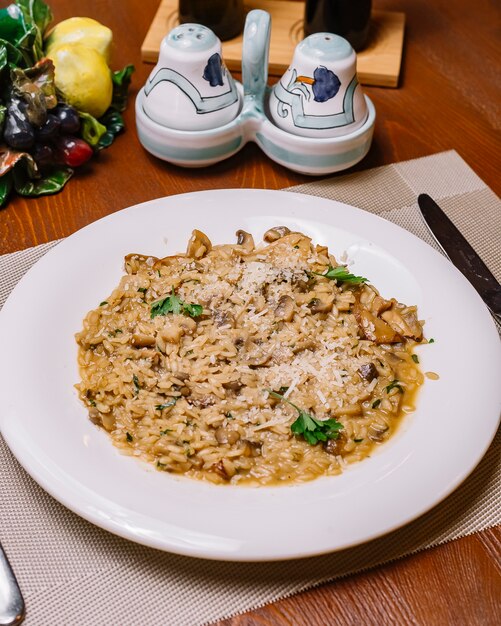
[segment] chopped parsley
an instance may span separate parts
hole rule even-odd
[[[103,306],[108,304],[108,301],[102,301],[99,305],[99,306]]]
[[[156,466],[157,468],[162,470],[167,467],[167,464],[163,463],[162,463],[159,461],[157,461]]]
[[[178,400],[174,399],[167,402],[167,403],[155,405],[155,409],[161,411],[167,408],[169,408],[175,405],[177,401]]]
[[[151,304],[151,319],[159,315],[165,315],[169,313],[176,314],[185,314],[193,318],[198,317],[203,313],[203,305],[186,303],[176,296],[173,288],[172,287],[171,295],[166,297]]]
[[[139,381],[139,380],[136,374],[134,374],[133,377],[133,382],[135,389],[136,396],[139,391],[141,387]]]
[[[171,432],[172,432],[172,429],[164,429],[166,430],[161,430],[160,433],[162,435],[166,435]]]
[[[128,442],[132,442],[133,440],[133,436],[128,432],[126,432],[126,439]]]
[[[372,404],[372,408],[375,409],[379,407],[381,403],[381,399],[376,399]]]
[[[299,414],[297,419],[291,426],[291,431],[295,434],[302,437],[311,445],[315,445],[320,441],[326,441],[329,439],[338,439],[339,435],[339,431],[343,429],[343,425],[335,419],[319,420],[307,413],[285,398],[281,395],[271,390],[268,390],[270,395],[278,399],[287,403],[297,410]]]
[[[137,293],[138,292],[145,294],[147,292],[147,288],[141,287],[137,289]]]
[[[227,412],[226,414],[225,412],[225,417],[228,419],[232,420],[235,419],[231,412]]]
[[[355,275],[350,273],[345,266],[341,266],[335,267],[329,265],[327,272],[323,274],[315,272],[312,272],[313,274],[327,278],[331,280],[335,280],[338,282],[343,282],[351,284],[359,284],[363,283],[368,282],[367,278]]]
[[[397,389],[399,393],[403,393],[404,391],[401,385],[397,379],[394,379],[389,385],[385,387],[386,393],[389,393],[393,388]]]
[[[89,402],[90,406],[95,407],[96,407],[96,403],[95,400],[90,400]]]
[[[417,364],[419,364],[419,359],[417,355],[416,354],[412,354],[411,357],[413,361]]]
[[[356,443],[360,443],[364,441],[363,437],[362,439],[354,439],[355,444]]]
[[[429,344],[431,344],[435,342],[436,341],[432,338],[431,337],[428,341]]]

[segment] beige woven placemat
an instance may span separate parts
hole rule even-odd
[[[501,523],[501,472],[500,451],[501,437],[500,432],[478,467],[456,492],[427,514],[396,532],[358,547],[325,556],[283,563],[239,564],[213,562],[167,554],[123,540],[84,521],[51,498],[22,470],[0,437],[0,537],[18,577],[27,605],[26,624],[34,626],[135,625],[197,626],[252,609],[327,581],[354,573]],[[421,222],[415,202],[418,193],[426,192],[435,197],[464,232],[495,274],[501,281],[501,202],[454,151],[297,187],[293,191],[336,199],[376,213],[404,227],[434,245]],[[0,307],[21,276],[57,242],[0,257]],[[27,401],[27,410],[35,410]]]

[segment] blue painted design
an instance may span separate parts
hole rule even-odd
[[[294,166],[305,167],[309,169],[317,167],[320,171],[324,169],[354,162],[361,159],[369,150],[371,143],[371,138],[355,148],[336,154],[319,154],[305,153],[302,149],[296,152],[292,151],[277,144],[261,133],[256,133],[256,139],[258,144],[271,158],[276,159],[284,163],[288,166]]]
[[[313,75],[314,81],[312,85],[312,89],[314,96],[314,100],[321,103],[332,99],[338,92],[341,86],[341,82],[335,73],[323,66],[321,66],[316,68]]]
[[[207,64],[204,70],[203,77],[204,80],[208,81],[211,87],[223,86],[223,70],[221,57],[218,53],[214,53],[208,60]]]
[[[238,93],[234,82],[231,76],[227,74],[229,89],[230,90],[221,94],[212,96],[202,96],[198,90],[188,79],[177,72],[169,68],[161,68],[151,80],[148,80],[144,88],[145,95],[148,96],[157,85],[163,81],[170,82],[176,85],[193,103],[197,112],[201,114],[208,113],[223,109],[234,104],[238,101]]]
[[[354,92],[358,84],[356,74],[351,80],[346,90],[343,100],[343,112],[325,116],[313,115],[307,115],[304,113],[303,100],[303,96],[298,93],[294,93],[294,91],[305,86],[297,82],[297,73],[293,69],[291,80],[288,86],[284,87],[280,82],[275,85],[274,90],[275,95],[278,101],[277,112],[280,117],[286,117],[288,113],[287,105],[291,108],[294,125],[301,128],[315,129],[319,130],[337,128],[354,123],[354,113],[353,106]]]

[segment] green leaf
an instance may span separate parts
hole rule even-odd
[[[78,112],[81,122],[81,127],[80,134],[82,138],[94,148],[98,147],[101,140],[104,134],[107,133],[107,129],[105,125],[101,124],[95,117],[88,113],[80,111]]]
[[[134,66],[129,64],[121,70],[112,73],[113,89],[112,101],[111,108],[120,112],[124,111],[127,105],[127,94],[131,79],[131,75],[135,70]]]
[[[49,6],[41,0],[16,0],[16,3],[23,13],[25,22],[32,30],[34,38],[32,45],[32,53],[34,62],[39,60],[44,56],[43,45],[43,36],[45,31],[52,20],[53,16]]]
[[[126,432],[126,439],[128,442],[132,442],[133,440],[133,436],[128,432]]]
[[[24,168],[16,167],[14,171],[14,184],[17,194],[28,197],[34,197],[43,195],[54,194],[61,191],[73,174],[73,169],[66,167],[60,167],[37,179],[29,179]]]
[[[134,374],[133,377],[133,382],[135,389],[136,394],[137,394],[141,387],[139,381],[139,380],[136,374]]]
[[[338,282],[345,282],[351,284],[358,284],[365,283],[369,279],[349,273],[345,266],[341,266],[335,267],[329,265],[327,272],[323,274],[315,272],[312,274],[318,275],[331,280],[335,280]]]
[[[203,310],[203,306],[198,304],[189,304],[183,303],[183,308],[187,315],[193,318],[198,317],[202,314]]]
[[[116,135],[123,131],[125,127],[121,113],[110,107],[106,113],[98,121],[106,128],[106,132],[102,136],[97,147],[100,149],[109,147],[113,142]]]
[[[177,399],[174,399],[166,403],[162,404],[155,405],[155,409],[161,411],[167,408],[169,408],[175,405],[177,401]]]
[[[418,355],[414,354],[412,354],[411,357],[413,361],[417,364],[419,364],[419,359]]]
[[[399,393],[404,393],[404,391],[401,385],[397,379],[394,379],[389,385],[385,387],[386,393],[389,393],[392,389],[396,388],[397,389]]]
[[[0,10],[0,31],[2,38],[2,42],[7,47],[8,57],[10,62],[17,66],[26,67],[31,67],[40,57],[36,54],[37,46],[38,28],[30,16],[25,14],[22,7],[18,6],[19,2]]]
[[[165,315],[170,313],[175,314],[183,313],[191,317],[197,317],[201,315],[203,311],[203,306],[196,304],[184,303],[179,297],[175,295],[174,289],[172,289],[171,295],[167,297],[152,303],[150,308],[151,312],[150,317],[153,318],[159,315]]]
[[[0,44],[0,71],[4,69],[6,66],[8,62],[8,55],[7,50],[5,44]]]
[[[376,399],[372,404],[372,408],[375,409],[379,407],[381,403],[381,399]]]
[[[295,434],[304,438],[310,445],[314,445],[321,441],[327,441],[327,439],[337,439],[339,436],[339,431],[343,429],[343,425],[334,418],[330,418],[326,420],[319,420],[304,411],[278,393],[271,390],[267,390],[270,395],[287,403],[297,410],[299,414],[297,419],[291,424],[291,431]]]
[[[0,178],[0,207],[4,205],[7,200],[13,185],[13,176],[11,172],[8,172]]]

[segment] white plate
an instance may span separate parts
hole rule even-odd
[[[501,350],[495,326],[476,292],[452,265],[422,241],[394,225],[375,216],[340,203],[304,195],[260,190],[220,190],[166,197],[115,213],[77,232],[49,252],[22,279],[0,313],[0,378],[3,387],[0,429],[20,463],[43,488],[70,509],[98,526],[137,542],[181,554],[225,560],[272,560],[319,554],[359,544],[405,524],[434,506],[458,486],[478,463],[496,432],[501,402]],[[418,409],[391,440],[370,458],[349,468],[343,475],[321,479],[298,486],[255,488],[216,486],[165,474],[118,452],[104,432],[91,424],[73,386],[78,380],[74,333],[79,330],[85,313],[106,297],[120,280],[125,253],[138,252],[161,256],[183,249],[194,226],[206,232],[214,242],[234,241],[236,228],[248,229],[258,240],[266,229],[279,223],[304,232],[339,256],[346,249],[355,273],[365,275],[386,295],[417,306],[426,323],[426,334],[437,342],[417,348],[423,369],[438,372],[440,380],[426,382],[418,398]]]

